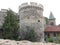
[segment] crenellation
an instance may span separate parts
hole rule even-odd
[[[23,5],[28,5],[27,1],[26,3],[20,4]]]
[[[1,12],[7,12],[7,9],[1,9]]]
[[[44,8],[42,4],[37,5],[42,8]]]
[[[28,5],[28,3],[24,3],[19,6],[19,10],[20,9],[27,7],[35,8],[39,8],[43,10],[43,5],[42,4],[38,4],[34,2],[30,2]]]
[[[36,5],[38,4],[34,2],[30,2],[30,5]]]

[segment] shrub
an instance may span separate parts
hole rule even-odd
[[[49,37],[48,41],[50,42],[54,42],[54,38],[53,37]]]

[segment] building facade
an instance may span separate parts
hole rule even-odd
[[[60,38],[60,25],[56,25],[56,19],[52,13],[51,11],[50,14],[48,21],[48,26],[46,26],[44,31],[45,35],[45,40],[48,42],[50,38],[53,38],[54,42],[59,42]]]

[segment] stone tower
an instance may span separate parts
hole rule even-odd
[[[4,17],[7,16],[7,9],[1,9],[0,14],[0,29],[1,29],[4,22]]]
[[[42,41],[40,42],[44,41],[44,23],[43,10],[43,6],[41,4],[37,5],[37,3],[31,2],[32,3],[27,4],[29,3],[23,3],[23,4],[19,6],[19,10],[20,20],[20,33],[22,30],[27,31],[25,30],[29,31],[30,29],[34,29],[34,31],[35,31],[37,35],[37,39],[35,40],[40,41]],[[25,28],[30,28],[28,30]],[[20,35],[22,35],[21,33]]]
[[[52,12],[50,12],[49,21],[49,25],[53,26],[57,24],[56,23],[54,15],[53,16]]]

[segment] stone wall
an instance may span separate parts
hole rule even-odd
[[[1,9],[0,14],[0,28],[1,28],[4,22],[4,17],[7,16],[7,9]]]
[[[44,41],[44,24],[43,11],[43,7],[40,3],[40,5],[38,5],[35,3],[31,2],[30,4],[26,3],[23,3],[19,8],[20,21],[20,32],[22,36],[22,33],[21,33],[23,29],[24,32],[28,30],[26,28],[28,25],[29,29],[32,28],[34,28],[32,29],[36,32],[37,36],[37,39],[35,40],[40,41]]]
[[[52,43],[48,43],[36,42],[32,42],[24,40],[22,41],[17,41],[11,40],[5,39],[7,40],[1,39],[0,40],[0,45],[60,45],[60,44]]]

